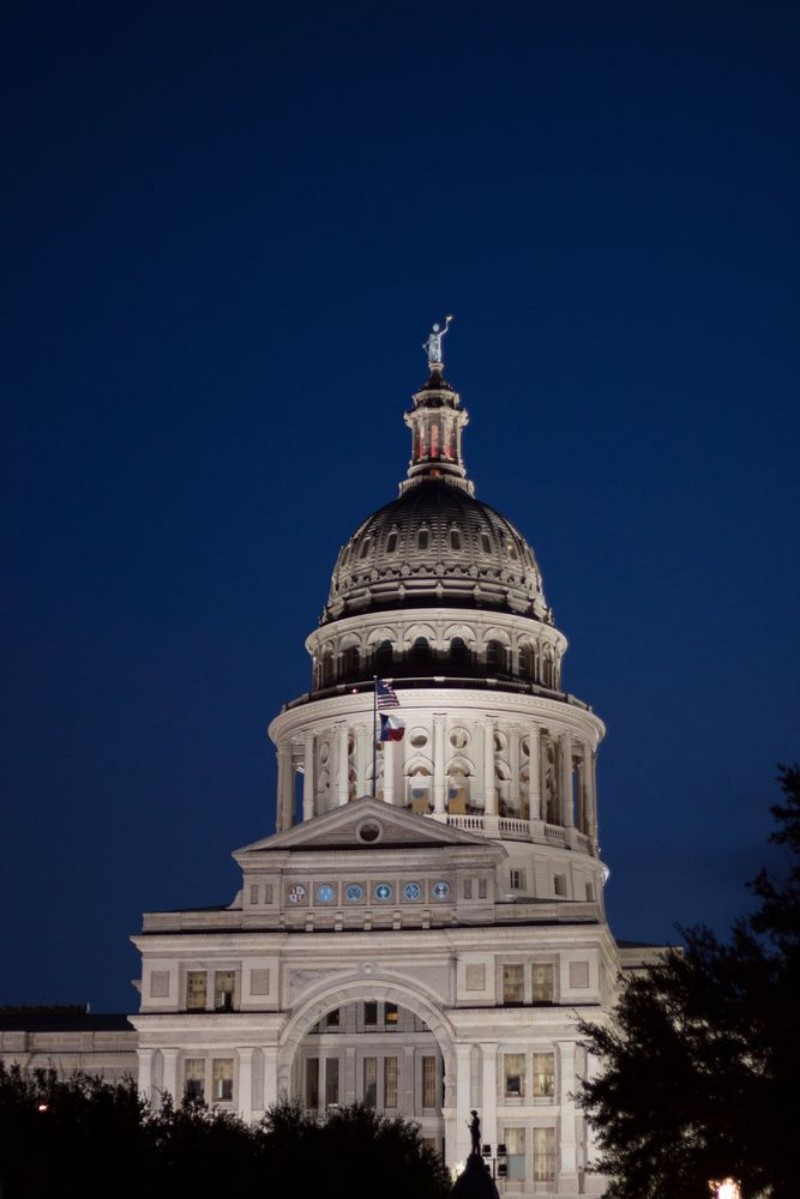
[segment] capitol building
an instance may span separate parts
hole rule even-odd
[[[590,1131],[573,1095],[594,1067],[576,1027],[579,1019],[598,1019],[613,1003],[620,971],[641,965],[644,949],[617,944],[606,921],[603,891],[608,872],[599,850],[597,760],[605,726],[590,706],[567,691],[562,675],[568,640],[556,625],[533,549],[515,524],[477,496],[462,454],[468,415],[443,369],[444,324],[427,338],[428,376],[404,416],[411,443],[410,462],[397,494],[348,534],[337,557],[320,622],[305,641],[311,661],[309,691],[286,702],[269,727],[278,765],[275,831],[235,851],[242,884],[229,906],[147,914],[135,942],[142,959],[139,1006],[108,1073],[135,1051],[140,1088],[150,1096],[190,1094],[255,1121],[285,1093],[316,1111],[356,1101],[420,1123],[423,1137],[455,1168],[470,1153],[470,1113],[477,1108],[488,1158],[503,1152],[508,1176],[497,1184],[508,1196],[575,1196],[603,1193]],[[0,1048],[8,1060],[20,1060],[9,1032],[0,1033]]]

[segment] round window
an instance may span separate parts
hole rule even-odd
[[[357,828],[357,835],[362,842],[371,843],[378,841],[382,834],[382,828],[376,821],[365,821]]]
[[[450,744],[457,749],[462,749],[466,747],[469,742],[469,735],[466,729],[460,727],[453,729],[450,735]]]
[[[416,748],[421,748],[428,744],[428,737],[426,731],[419,729],[414,729],[410,738],[411,745]]]

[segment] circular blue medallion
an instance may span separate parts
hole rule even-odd
[[[351,883],[346,888],[346,899],[350,902],[359,902],[363,901],[364,895],[363,887],[359,884],[355,883]]]
[[[296,884],[289,887],[287,893],[287,897],[290,903],[295,904],[304,902],[306,895],[306,890],[304,886],[300,884]]]
[[[316,902],[323,904],[333,903],[336,895],[335,888],[331,884],[325,883],[317,886],[316,891]]]
[[[438,900],[444,900],[450,895],[450,886],[447,882],[439,881],[434,884],[432,890],[433,897]]]
[[[412,882],[404,884],[403,892],[404,898],[409,901],[418,901],[422,895],[422,889],[420,884]]]
[[[393,889],[391,885],[387,883],[380,883],[375,886],[375,896],[377,900],[386,902],[392,898]]]

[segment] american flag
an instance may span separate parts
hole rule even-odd
[[[399,707],[400,703],[394,689],[384,680],[376,679],[376,706],[379,711]]]

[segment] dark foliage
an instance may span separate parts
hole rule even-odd
[[[800,1059],[800,768],[781,768],[780,781],[786,801],[771,808],[778,825],[770,840],[789,849],[787,876],[777,880],[763,870],[750,885],[760,904],[754,914],[737,922],[724,943],[705,927],[685,931],[685,949],[670,952],[654,969],[625,981],[613,1018],[606,1026],[586,1023],[580,1027],[601,1059],[602,1074],[584,1085],[579,1100],[596,1130],[602,1154],[601,1168],[609,1177],[608,1199],[709,1199],[709,1179],[738,1178],[745,1198],[795,1199],[798,1191],[794,1136]]]
[[[43,1199],[58,1195],[67,1199],[141,1199],[195,1199],[198,1194],[219,1194],[228,1199],[250,1199],[259,1194],[348,1197],[438,1199],[450,1192],[449,1178],[439,1158],[422,1143],[417,1126],[401,1119],[387,1119],[359,1106],[335,1110],[321,1121],[287,1101],[272,1108],[261,1126],[248,1125],[232,1115],[191,1103],[175,1109],[169,1099],[156,1111],[142,1102],[133,1081],[113,1085],[81,1074],[62,1079],[53,1071],[26,1072],[0,1064],[0,1189],[3,1199]]]

